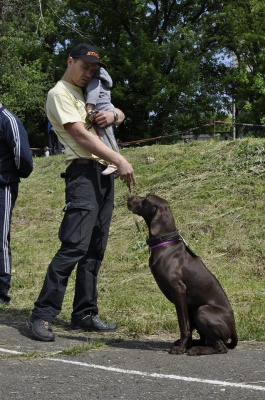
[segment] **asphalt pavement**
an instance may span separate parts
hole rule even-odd
[[[224,355],[213,355],[196,357],[169,355],[168,350],[173,338],[159,337],[138,338],[129,340],[118,333],[112,334],[78,333],[55,327],[56,338],[55,342],[47,343],[36,341],[29,337],[24,324],[9,324],[0,322],[0,400],[24,399],[31,400],[72,399],[107,400],[111,399],[142,400],[194,400],[210,399],[219,400],[265,400],[265,342],[239,342],[238,346]],[[106,343],[101,347],[75,354],[75,350],[95,340],[101,340]]]

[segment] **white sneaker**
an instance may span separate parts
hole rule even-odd
[[[116,170],[117,172],[117,167],[113,165],[109,166],[102,172],[102,175],[109,175],[115,172]]]

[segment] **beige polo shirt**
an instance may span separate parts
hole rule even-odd
[[[104,164],[108,164],[105,161],[101,160],[96,156],[92,154],[80,146],[69,133],[65,130],[63,125],[67,123],[83,122],[86,128],[88,128],[88,126],[86,122],[86,115],[85,102],[82,89],[76,86],[70,84],[62,80],[60,80],[48,93],[46,104],[46,111],[47,117],[52,125],[60,141],[65,148],[65,154],[67,155],[66,164],[69,164],[73,159],[80,158],[85,158],[94,159]],[[98,135],[93,128],[89,128],[90,134]]]

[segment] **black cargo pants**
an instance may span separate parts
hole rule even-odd
[[[59,237],[62,245],[49,265],[43,286],[32,313],[35,316],[50,322],[61,310],[63,300],[69,277],[77,263],[74,301],[73,302],[72,322],[75,323],[90,313],[98,314],[97,299],[98,295],[97,288],[97,277],[107,244],[110,223],[113,210],[114,196],[114,180],[113,175],[106,176],[100,175],[105,167],[96,162],[81,159],[73,162],[67,167],[65,179],[66,185],[66,204],[64,209],[65,213],[59,231]]]

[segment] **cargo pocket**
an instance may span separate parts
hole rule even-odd
[[[66,204],[64,211],[65,213],[60,227],[58,236],[61,242],[75,244],[80,243],[88,235],[90,226],[89,222],[91,210],[94,208],[91,202],[81,203],[75,200]]]

